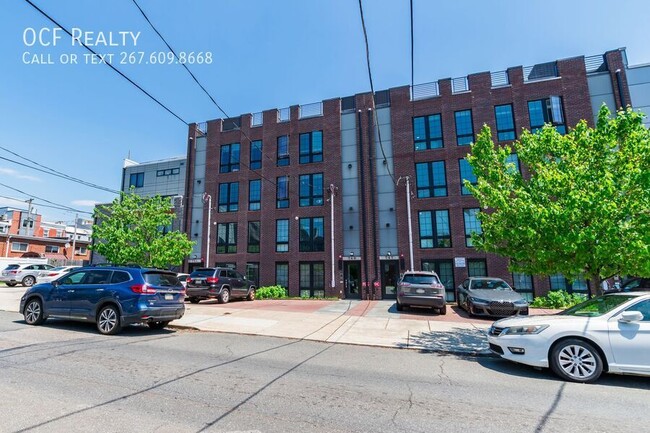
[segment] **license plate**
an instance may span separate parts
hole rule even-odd
[[[416,293],[420,294],[425,293],[425,290],[423,289],[416,289]]]
[[[165,294],[165,300],[173,300],[173,298],[174,298],[172,294]]]

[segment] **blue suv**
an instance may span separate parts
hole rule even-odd
[[[151,329],[161,329],[168,325],[170,321],[181,318],[185,311],[184,303],[185,289],[174,272],[157,269],[119,266],[108,266],[104,267],[84,267],[73,271],[51,282],[34,285],[21,297],[20,310],[28,325],[40,325],[49,317],[94,322],[101,334],[111,335],[119,333],[124,326],[136,323],[147,323]]]

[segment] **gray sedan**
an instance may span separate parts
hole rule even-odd
[[[483,277],[470,277],[458,286],[456,297],[458,306],[465,309],[470,315],[500,317],[505,317],[513,315],[528,315],[528,303],[521,295],[516,292],[503,280],[499,278]]]

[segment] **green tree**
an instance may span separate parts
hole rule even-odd
[[[599,293],[601,280],[616,275],[650,276],[650,133],[642,124],[642,115],[629,108],[611,119],[609,110],[604,106],[600,110],[596,128],[590,128],[584,120],[564,136],[548,125],[535,135],[525,130],[520,139],[511,146],[498,146],[493,143],[490,129],[485,125],[467,158],[477,178],[475,186],[465,180],[465,185],[478,200],[482,210],[478,215],[483,232],[473,236],[475,247],[510,258],[512,271],[546,275],[561,273],[569,280],[584,278],[589,280],[593,289]],[[506,159],[514,149],[524,169],[525,177]]]
[[[193,242],[189,241],[184,233],[176,231],[165,232],[164,228],[169,227],[176,216],[171,211],[169,199],[158,196],[150,198],[143,198],[131,192],[127,194],[122,193],[120,198],[115,199],[112,204],[95,210],[95,218],[100,223],[93,226],[93,244],[92,249],[106,258],[109,262],[117,264],[135,263],[145,267],[153,267],[166,268],[173,265],[180,265],[192,249]]]

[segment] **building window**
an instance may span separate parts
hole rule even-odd
[[[289,252],[289,219],[280,219],[276,221],[276,252]]]
[[[277,166],[287,166],[290,164],[289,145],[288,135],[284,135],[277,138]]]
[[[324,251],[324,219],[320,216],[315,218],[300,218],[299,222],[300,234],[299,252],[307,252]]]
[[[87,248],[85,247],[78,247],[75,252],[75,255],[86,255],[87,253]]]
[[[415,151],[441,148],[444,146],[443,141],[441,118],[440,114],[431,115],[413,118],[413,128]]]
[[[11,250],[13,251],[20,252],[24,252],[28,251],[28,243],[16,242],[12,242],[11,246]]]
[[[238,190],[239,182],[233,182],[231,183],[223,183],[219,185],[219,193],[218,212],[234,212],[238,211]]]
[[[439,277],[441,282],[445,287],[447,301],[455,301],[455,288],[453,268],[453,261],[449,259],[444,260],[423,260],[421,269],[425,271],[435,271]]]
[[[467,263],[468,265],[468,277],[487,277],[487,267],[485,259],[468,259]]]
[[[285,262],[276,262],[275,267],[275,284],[280,286],[288,290],[289,284],[289,263]]]
[[[416,172],[417,194],[418,198],[425,198],[447,196],[447,189],[445,167],[445,161],[432,161],[434,162],[418,163],[416,165]]]
[[[323,148],[322,131],[313,131],[309,133],[303,133],[299,135],[300,147],[300,157],[299,161],[301,164],[306,163],[323,162]]]
[[[227,173],[232,172],[239,171],[240,167],[240,145],[241,144],[237,143],[230,144],[221,146],[220,165],[220,173]]]
[[[262,140],[257,140],[250,143],[250,161],[249,168],[253,170],[260,169],[262,168]]]
[[[45,248],[45,253],[59,253],[59,246],[46,245]]]
[[[513,174],[516,172],[521,173],[521,171],[519,163],[518,156],[516,153],[511,153],[506,159],[506,164],[513,164],[511,165],[506,165],[506,171],[511,174]]]
[[[471,110],[464,110],[455,112],[456,129],[457,143],[459,145],[468,145],[474,142],[474,138],[472,116]]]
[[[476,185],[477,181],[477,178],[473,171],[472,167],[466,159],[460,159],[459,164],[461,183],[461,195],[472,195],[468,188],[464,185],[464,181],[467,180],[473,185]]]
[[[474,247],[471,237],[472,233],[481,234],[482,230],[480,222],[477,216],[479,212],[479,208],[470,208],[463,210],[465,229],[466,246],[470,247]]]
[[[259,287],[259,263],[255,262],[248,262],[246,265],[246,276],[247,280],[251,282],[257,287]]]
[[[316,174],[300,175],[299,200],[299,204],[301,207],[308,206],[318,206],[323,205],[323,174],[321,173]]]
[[[534,292],[532,276],[528,274],[514,272],[512,273],[513,281],[513,288],[523,297],[528,301],[532,301],[534,297]]]
[[[288,176],[282,176],[277,178],[276,187],[276,208],[289,208],[289,199]]]
[[[249,210],[254,211],[261,209],[261,180],[253,180],[249,181]]]
[[[549,277],[550,287],[551,291],[559,290],[563,290],[569,293],[577,293],[586,294],[590,291],[587,282],[583,279],[576,279],[572,284],[561,274],[554,274]]]
[[[253,222],[248,222],[248,235],[247,252],[252,253],[260,253],[260,221],[255,221]]]
[[[299,269],[300,291],[300,297],[325,297],[324,286],[324,262],[299,262]]]
[[[547,123],[552,125],[561,134],[566,134],[566,128],[564,119],[562,98],[558,96],[551,96],[550,98],[539,100],[529,101],[528,106],[530,121],[531,132],[535,133],[543,127]]]
[[[173,168],[171,169],[157,170],[157,177],[162,177],[167,176],[176,175],[180,174],[180,168]]]
[[[435,211],[419,211],[419,218],[420,242],[420,248],[451,248],[451,240],[449,220],[449,214],[448,210],[437,210]]]
[[[217,253],[237,253],[237,223],[221,223],[217,225]]]
[[[144,172],[140,172],[142,173],[131,173],[130,176],[130,182],[129,187],[141,188],[144,184]]]
[[[499,105],[494,107],[498,141],[507,141],[516,139],[514,120],[512,104],[507,104],[505,105]]]

